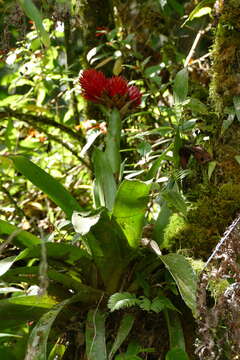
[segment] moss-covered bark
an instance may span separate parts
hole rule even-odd
[[[233,98],[240,95],[240,0],[225,0],[220,3],[218,24],[216,30],[212,54],[212,77],[210,89],[210,95],[214,112],[218,115],[212,118],[211,146],[212,146],[213,159],[216,163],[216,167],[210,180],[207,179],[207,164],[194,169],[195,173],[201,176],[195,176],[186,194],[193,203],[186,219],[174,214],[165,232],[165,246],[186,249],[191,256],[207,258],[227,227],[240,209],[240,166],[235,157],[240,154],[240,126],[237,120],[222,134],[221,130],[223,122],[228,116],[226,112],[227,108],[233,107]],[[209,123],[209,118],[205,120]]]
[[[213,57],[212,76],[212,81],[210,90],[210,94],[216,110],[220,115],[226,106],[231,106],[233,103],[232,98],[240,95],[240,38],[239,34],[240,28],[240,0],[226,0],[224,1],[219,1],[220,7],[218,11],[220,16],[217,28],[215,40],[212,53]]]

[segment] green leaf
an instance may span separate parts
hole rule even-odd
[[[201,114],[206,114],[208,113],[208,109],[207,106],[198,99],[194,98],[189,98],[191,99],[186,100],[184,104],[185,105],[193,111],[193,112]]]
[[[112,169],[113,174],[117,177],[118,177],[120,169],[121,159],[120,152],[120,148],[121,126],[121,120],[119,112],[117,109],[113,109],[113,110],[110,115],[108,121],[108,132],[106,138],[106,146],[105,153],[109,163]]]
[[[93,216],[85,216],[87,217],[82,216],[82,213],[77,213],[79,212],[74,211],[72,217],[72,223],[75,231],[80,234],[82,235],[86,235],[90,230],[92,226],[93,226],[98,222],[100,218],[100,214],[97,214]]]
[[[15,296],[17,297],[12,297],[4,300],[0,300],[0,316],[1,320],[0,325],[0,329],[3,330],[11,328],[15,328],[16,326],[20,326],[28,321],[36,320],[45,313],[48,309],[52,307],[57,302],[53,298],[46,296],[38,297],[40,296]]]
[[[186,100],[188,92],[188,72],[187,68],[183,68],[183,69],[179,71],[176,75],[173,86],[174,103],[175,105],[183,103]]]
[[[237,155],[234,157],[238,164],[240,165],[240,155]]]
[[[172,159],[176,168],[180,167],[179,166],[180,160],[180,150],[182,146],[183,142],[183,141],[180,135],[180,128],[179,126],[176,130],[174,139],[173,148],[173,159]],[[180,120],[181,116],[179,113],[180,116],[178,121]],[[177,108],[180,109],[180,107]],[[170,181],[172,181],[171,179]]]
[[[183,197],[178,191],[172,190],[166,190],[161,193],[162,197],[166,200],[168,206],[171,208],[171,207],[175,209],[179,212],[183,214],[185,216],[187,216],[187,206],[185,201]]]
[[[179,130],[183,132],[189,131],[193,129],[196,125],[197,121],[197,119],[191,119],[186,121],[181,125],[179,126]]]
[[[52,349],[48,357],[48,360],[61,360],[63,357],[66,350],[66,346],[62,344],[56,343]]]
[[[144,74],[146,77],[151,78],[158,75],[162,69],[162,66],[160,65],[153,65],[155,66],[150,66],[145,69]]]
[[[12,287],[0,287],[0,294],[6,294],[16,292],[24,292],[24,290],[18,288]]]
[[[101,313],[97,309],[93,310],[90,310],[88,313],[86,327],[86,354],[88,360],[107,360],[106,344],[105,333],[105,325],[106,313]]]
[[[60,311],[64,308],[64,306],[68,304],[73,299],[68,299],[54,306],[50,311],[43,315],[31,332],[28,343],[27,351],[26,355],[25,360],[47,360],[47,342],[48,338],[52,325]]]
[[[133,326],[135,319],[133,315],[129,314],[124,314],[122,319],[121,320],[118,331],[111,349],[108,359],[111,360],[116,352],[120,347],[129,334]]]
[[[12,360],[17,360],[17,359],[13,353],[12,350],[12,348],[4,346],[0,346],[0,357],[1,359]]]
[[[221,135],[223,135],[226,130],[230,127],[234,120],[236,114],[234,109],[232,107],[232,109],[229,114],[227,118],[228,119],[223,120],[221,131]]]
[[[155,223],[153,235],[155,240],[160,247],[164,239],[164,230],[168,224],[169,223],[172,212],[169,208],[166,201],[163,201],[163,204],[161,204],[161,208],[156,221]]]
[[[137,151],[140,155],[144,157],[145,156],[149,153],[151,152],[152,148],[150,144],[147,142],[143,141],[139,143],[137,147]]]
[[[107,211],[102,211],[101,216],[97,224],[92,227],[90,232],[84,237],[84,240],[91,252],[94,261],[100,274],[106,289],[109,293],[115,292],[119,287],[122,281],[122,277],[125,272],[127,267],[133,256],[133,252],[129,245],[127,240],[120,226],[112,216],[111,218]]]
[[[192,12],[190,16],[189,15],[189,20],[193,20],[194,18],[198,18],[211,13],[212,10],[211,7],[207,6],[203,6],[205,7],[202,7],[196,10],[196,8],[193,14]]]
[[[6,221],[0,219],[0,238],[7,238],[11,237],[11,242],[16,245],[23,248],[32,246],[41,243],[41,240],[34,235],[13,225],[12,225]]]
[[[191,21],[195,18],[197,18],[205,15],[211,13],[211,8],[215,0],[204,0],[197,4],[197,5],[194,9],[190,14],[187,19],[183,24],[182,27],[189,21]]]
[[[120,185],[116,196],[116,200],[114,205],[113,214],[121,228],[127,239],[130,246],[136,248],[138,245],[141,237],[148,200],[148,197],[151,186],[151,184],[135,180],[125,180]]]
[[[172,149],[173,145],[172,143],[153,163],[150,169],[146,175],[145,178],[145,180],[149,180],[155,177],[156,177],[158,171],[162,162],[166,159],[167,153],[168,152]]]
[[[11,95],[1,100],[0,101],[0,107],[10,106],[19,105],[19,103],[23,103],[29,101],[27,98],[22,95]]]
[[[105,153],[96,148],[93,155],[94,170],[96,178],[95,181],[95,199],[97,193],[97,199],[99,199],[99,204],[95,205],[99,206],[107,207],[106,208],[111,211],[113,207],[115,199],[117,189],[116,182],[114,178],[112,169],[110,165],[107,157]]]
[[[179,315],[174,311],[165,310],[164,313],[167,324],[169,336],[170,348],[180,348],[180,349],[185,351],[185,342],[183,329],[179,318]]]
[[[164,8],[167,4],[168,1],[166,0],[159,0],[159,3],[162,8],[163,10]]]
[[[42,21],[41,15],[39,11],[35,5],[32,1],[33,0],[18,0],[23,10],[28,17],[35,22],[36,28],[40,35],[43,43],[46,47],[49,47],[50,45],[50,40],[49,36],[44,27]]]
[[[0,338],[9,337],[21,338],[22,336],[14,334],[4,333],[0,333]]]
[[[48,242],[44,244],[45,249],[47,258],[58,259],[56,260],[61,260],[65,262],[73,264],[77,261],[84,258],[86,259],[90,259],[90,257],[87,252],[86,250],[82,249],[70,244],[58,243],[54,243]],[[42,245],[38,245],[31,248],[27,249],[20,253],[18,257],[17,256],[17,260],[27,258],[41,258],[42,256]]]
[[[65,274],[60,271],[55,270],[52,268],[47,271],[47,276],[50,281],[54,284],[61,284],[63,288],[68,290],[71,289],[79,293],[78,297],[80,301],[89,305],[90,304],[94,303],[98,300],[102,293],[101,291],[86,285],[82,283],[80,278],[73,275],[73,277],[69,275]],[[38,282],[39,270],[39,266],[34,266],[30,267],[17,267],[13,269],[10,269],[7,273],[3,275],[3,281],[15,282],[17,278],[18,282],[24,282],[28,284],[35,284]]]
[[[235,111],[238,121],[240,121],[240,96],[235,96],[234,95],[233,100]]]
[[[80,157],[84,157],[87,152],[93,144],[97,138],[97,137],[101,135],[101,131],[95,131],[93,132],[92,132],[88,135],[87,135],[86,139],[87,141],[85,145],[83,147],[80,153]]]
[[[171,310],[178,311],[178,309],[172,304],[171,300],[164,296],[158,296],[152,300],[152,302],[150,310],[154,311],[154,312],[158,313],[165,309],[169,309]]]
[[[7,257],[1,260],[0,261],[0,276],[1,276],[7,272],[16,260],[18,256],[10,256],[12,257]]]
[[[70,219],[74,210],[82,211],[82,209],[79,204],[65,188],[56,180],[42,169],[32,162],[26,158],[22,156],[10,156],[16,169],[20,172],[30,181],[41,190],[51,198],[51,200],[63,210]]]
[[[110,296],[108,303],[108,308],[109,308],[111,312],[117,310],[133,306],[138,305],[139,301],[136,297],[136,295],[128,292],[118,292]]]
[[[209,161],[208,168],[208,179],[210,180],[213,173],[216,167],[217,163],[216,161],[211,161],[210,163]]]
[[[179,254],[172,253],[167,255],[161,256],[160,257],[164,264],[171,274],[175,281],[178,287],[180,293],[183,299],[186,304],[192,311],[194,316],[196,313],[196,299],[197,279],[195,274],[189,262],[185,258],[185,257]]]
[[[168,352],[166,356],[166,360],[189,360],[189,358],[187,354],[184,350],[179,348],[174,348],[176,349],[172,349],[169,351]]]

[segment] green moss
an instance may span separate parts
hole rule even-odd
[[[162,244],[162,248],[171,248],[174,246],[175,246],[177,239],[177,234],[179,234],[188,226],[186,222],[183,217],[178,215],[179,214],[173,214],[170,219],[170,221],[166,228],[165,227],[164,235],[164,239]]]
[[[204,267],[205,263],[205,262],[200,259],[198,259],[188,258],[189,263],[190,261],[191,266],[197,275],[199,275],[202,271]]]
[[[229,224],[233,219],[240,208],[240,185],[236,184],[226,183],[219,188],[213,187],[200,199],[194,203],[189,211],[187,220],[177,214],[172,215],[169,223],[165,230],[164,235],[163,247],[175,251],[181,249],[190,249],[192,256],[207,258],[211,253]]]
[[[240,31],[239,20],[240,14],[239,1],[232,0],[224,3],[218,25],[212,52],[213,63],[212,70],[212,79],[210,87],[210,95],[217,113],[221,114],[224,108],[232,105],[232,97],[240,95],[240,88],[239,84],[240,80],[240,75],[239,54],[240,44],[239,29]],[[236,8],[235,3],[238,3]]]
[[[220,279],[216,280],[210,279],[208,284],[208,288],[210,291],[212,295],[215,300],[216,301],[225,291],[229,286],[230,285],[228,281],[225,279]]]

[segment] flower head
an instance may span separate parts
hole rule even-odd
[[[122,111],[126,111],[126,109],[132,109],[140,105],[141,101],[141,94],[139,90],[136,86],[129,86],[127,80],[120,76],[114,76],[110,78],[106,78],[104,74],[100,71],[93,69],[87,69],[89,70],[84,70],[79,80],[80,84],[82,88],[82,94],[84,98],[98,104],[103,104],[108,107],[111,108],[115,107]]]
[[[94,69],[87,69],[89,70],[84,70],[79,80],[80,84],[82,88],[82,94],[84,97],[86,99],[96,103],[101,103],[102,101],[102,97],[103,93],[107,91],[108,80],[107,79],[103,73]]]
[[[140,105],[141,103],[141,94],[139,90],[136,86],[131,86],[128,88],[128,92],[129,98],[132,102],[132,106],[136,107]]]
[[[128,92],[128,84],[126,80],[123,77],[119,76],[114,76],[108,80],[108,94],[110,97],[114,97],[116,95],[123,96],[127,94]]]

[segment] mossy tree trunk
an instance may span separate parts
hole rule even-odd
[[[240,124],[236,117],[230,126],[231,114],[234,110],[234,103],[240,103],[240,0],[220,0],[217,2],[218,8],[218,23],[216,28],[212,54],[212,62],[210,95],[213,111],[206,118],[205,126],[210,136],[211,150],[216,166],[209,181],[208,176],[208,164],[202,165],[196,165],[194,178],[186,195],[192,203],[192,208],[189,212],[187,221],[177,215],[173,216],[165,232],[165,243],[177,243],[177,247],[190,249],[190,255],[207,259],[227,227],[232,221],[240,209],[240,166],[238,162],[240,151]]]

